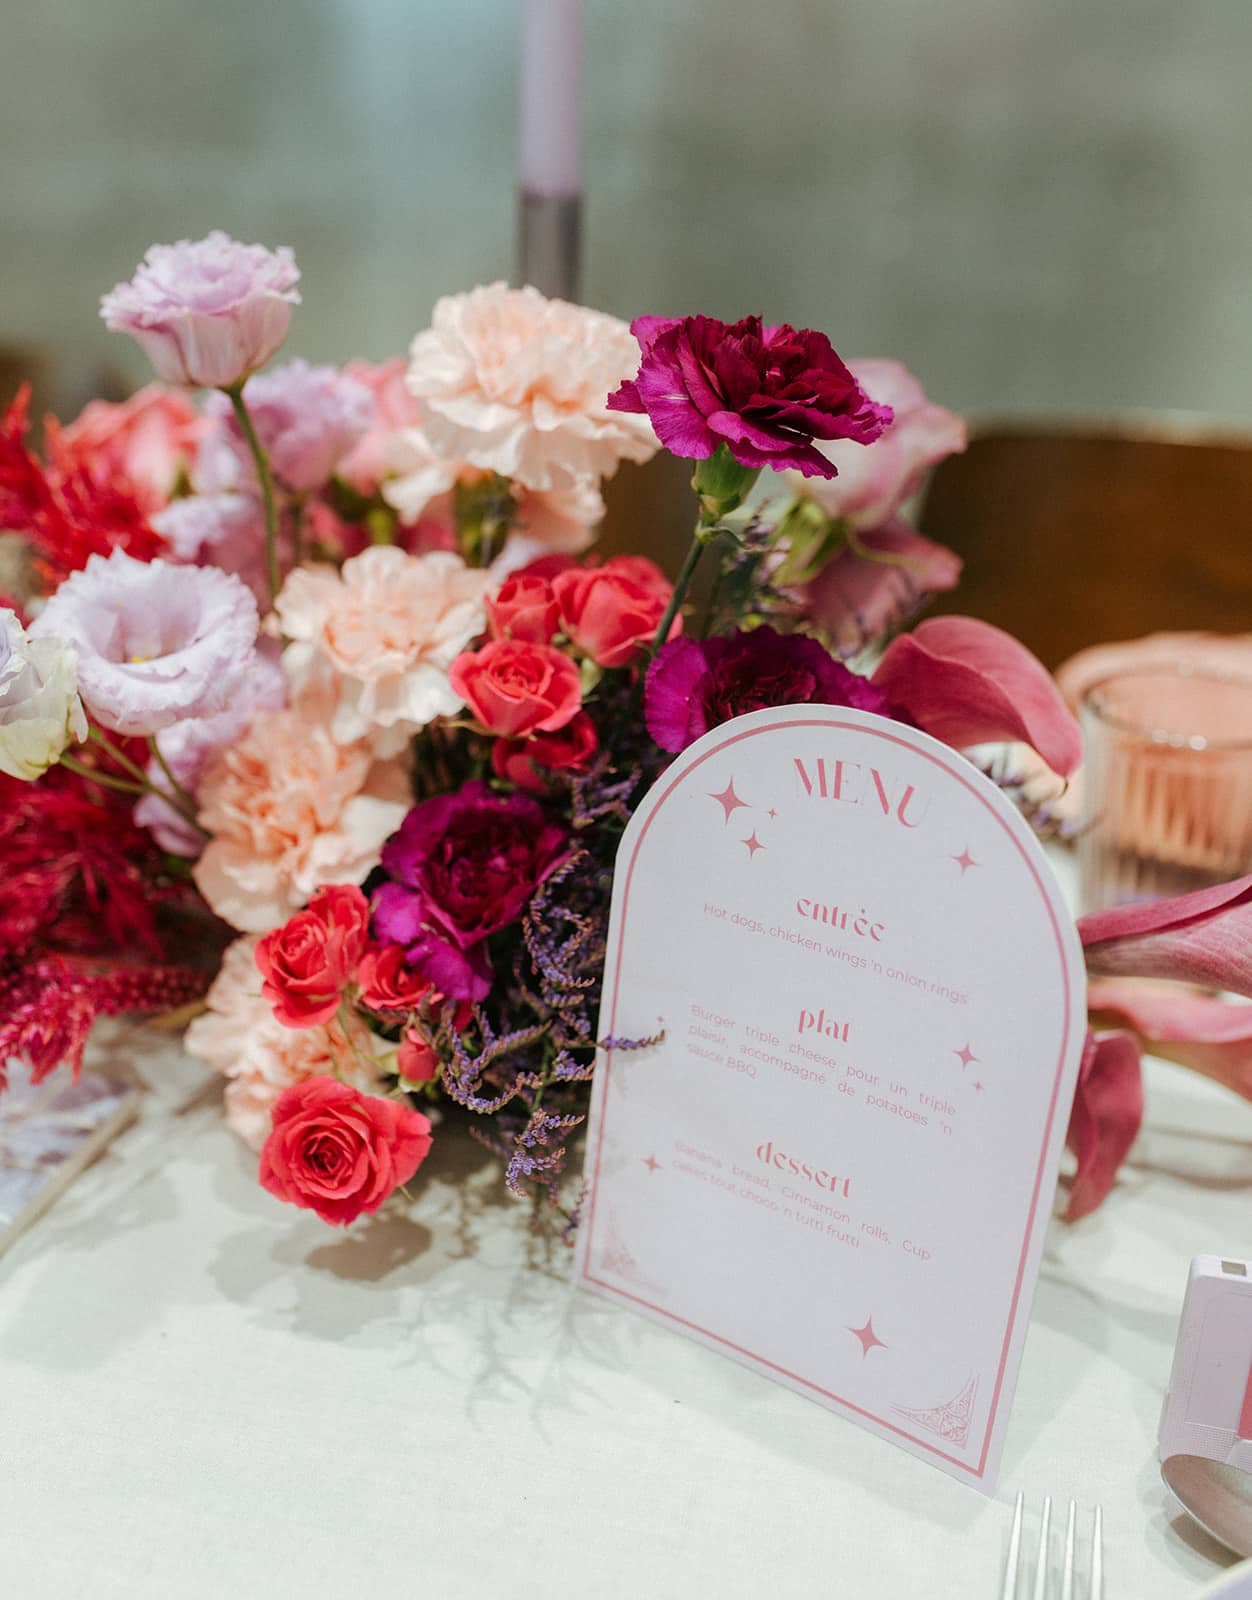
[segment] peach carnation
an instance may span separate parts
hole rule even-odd
[[[331,736],[323,711],[304,700],[287,709],[258,716],[240,741],[218,753],[199,787],[200,823],[212,836],[194,870],[195,881],[213,911],[242,932],[263,932],[281,923],[325,883],[360,884],[378,862],[382,843],[398,826],[412,800],[402,761],[379,761],[364,744],[340,744]]]
[[[377,751],[391,755],[403,747],[412,733],[436,717],[455,713],[463,703],[449,685],[448,666],[485,627],[484,597],[488,574],[468,568],[460,556],[443,550],[416,557],[394,546],[375,546],[346,561],[340,573],[329,567],[297,569],[286,580],[275,607],[285,634],[292,642],[283,658],[288,677],[297,690],[330,667],[339,681],[338,699],[329,725],[334,740],[344,746],[369,738]]]
[[[376,1040],[359,1020],[354,1021],[355,1034],[350,1042],[338,1023],[297,1030],[280,1024],[261,992],[262,978],[254,960],[256,937],[243,937],[227,947],[219,973],[206,997],[207,1010],[192,1022],[186,1033],[186,1049],[230,1080],[225,1092],[226,1118],[233,1130],[258,1152],[270,1133],[272,1107],[286,1087],[319,1075],[334,1074],[366,1092],[377,1088],[380,1080],[374,1053],[376,1045],[385,1051],[394,1048]]]
[[[590,546],[606,509],[595,480],[581,479],[564,488],[546,490],[528,489],[515,482],[516,513],[507,549],[513,546],[507,565],[514,568],[546,553],[578,554]],[[418,425],[399,429],[388,441],[386,456],[389,477],[382,483],[382,494],[407,526],[427,520],[452,524],[454,517],[452,494],[458,483],[469,484],[485,475],[479,468],[438,455],[425,431]]]
[[[430,328],[418,334],[411,345],[408,384],[421,402],[427,435],[438,455],[505,476],[532,490],[566,489],[613,474],[621,460],[646,461],[659,446],[646,416],[609,412],[606,398],[638,368],[638,346],[627,325],[610,316],[544,296],[531,286],[515,290],[498,283],[437,301]]]

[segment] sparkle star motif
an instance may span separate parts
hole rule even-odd
[[[961,867],[962,878],[970,867],[978,866],[979,864],[970,854],[966,846],[960,854],[950,857]]]
[[[848,1330],[861,1342],[863,1358],[867,1356],[871,1349],[875,1347],[887,1348],[888,1346],[877,1335],[873,1328],[871,1316],[863,1327],[857,1328],[849,1326]]]
[[[976,1092],[983,1092],[985,1086],[979,1081],[975,1081],[973,1085]]]
[[[710,792],[710,797],[715,799],[724,808],[724,821],[729,822],[731,816],[736,809],[749,806],[735,792],[732,778],[725,790],[719,793]]]
[[[643,1164],[647,1166],[652,1174],[662,1166],[656,1159],[654,1155],[650,1154],[649,1157],[643,1159]]]
[[[775,808],[771,807],[768,811],[767,814],[771,820],[775,820],[778,814]]]
[[[980,1059],[971,1051],[968,1042],[959,1049],[951,1051],[961,1060],[962,1066],[962,1071],[966,1070],[969,1064]]]
[[[757,838],[755,831],[753,833],[747,838],[742,840],[748,850],[750,859],[754,857],[756,852],[765,848]]]

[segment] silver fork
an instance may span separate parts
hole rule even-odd
[[[1029,1600],[1051,1600],[1056,1595],[1061,1600],[1104,1600],[1102,1511],[1098,1506],[1094,1509],[1091,1538],[1088,1585],[1085,1591],[1076,1591],[1075,1582],[1077,1509],[1074,1500],[1069,1500],[1059,1591],[1049,1587],[1052,1501],[1050,1496],[1044,1499],[1035,1561],[1033,1584],[1029,1591]],[[1004,1572],[1001,1600],[1018,1600],[1019,1579],[1028,1570],[1022,1536],[1024,1496],[1020,1491],[1016,1498],[1014,1514]]]

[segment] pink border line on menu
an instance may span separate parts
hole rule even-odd
[[[928,1441],[717,1334],[585,1272],[586,1280],[742,1355],[802,1385],[972,1474],[976,1479],[984,1476],[1021,1296],[1028,1252],[1037,1214],[1047,1152],[1056,1115],[1057,1102],[1072,1024],[1072,999],[1061,937],[1052,902],[1036,867],[1005,818],[962,772],[946,764],[941,758],[897,736],[856,723],[817,717],[775,723],[734,735],[709,750],[672,780],[648,815],[633,848],[627,869],[610,1013],[609,1036],[615,1036],[623,949],[631,884],[639,851],[655,817],[677,788],[706,761],[739,742],[786,728],[815,727],[851,731],[899,745],[933,763],[968,790],[993,816],[1023,860],[1044,902],[1060,959],[1064,990],[1064,1014],[1061,1041],[1027,1219],[993,1393],[976,1470]],[[596,1203],[608,1105],[607,1077],[612,1065],[613,1051],[608,1051],[602,1071],[606,1074],[606,1088],[595,1156],[588,1227],[589,1238],[594,1237]]]

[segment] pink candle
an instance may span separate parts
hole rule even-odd
[[[580,192],[582,37],[582,0],[524,0],[522,35],[520,101],[521,184],[524,194],[549,197],[573,197]]]

